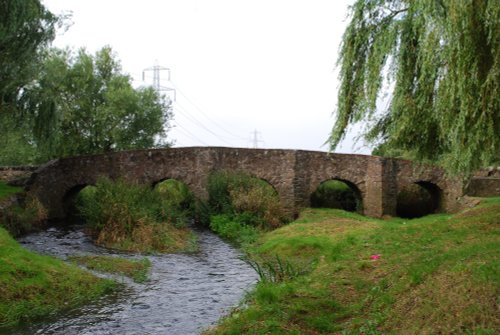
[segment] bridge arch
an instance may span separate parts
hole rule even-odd
[[[83,184],[78,184],[71,187],[65,192],[62,198],[62,204],[64,215],[64,217],[72,221],[79,220],[78,215],[78,211],[76,205],[77,198],[81,191],[88,187],[96,186],[92,183],[81,183]]]
[[[340,178],[333,178],[322,181],[313,192],[310,196],[311,207],[325,207],[342,209],[359,213],[363,213],[363,197],[362,193],[357,185],[351,181]]]
[[[243,168],[230,169],[222,167],[219,169],[215,169],[210,172],[210,175],[217,173],[225,173],[237,175],[239,174],[247,176],[263,183],[271,189],[278,197],[281,205],[285,210],[292,212],[294,209],[290,199],[291,192],[289,183],[284,183],[281,175],[275,173],[275,170],[260,169],[255,166],[245,167]],[[208,178],[207,179],[207,187],[208,185]]]
[[[427,180],[417,180],[400,188],[397,196],[396,209],[396,215],[405,218],[415,218],[440,212],[443,208],[443,191],[437,183]]]

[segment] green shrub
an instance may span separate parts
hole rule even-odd
[[[37,229],[47,220],[47,211],[37,198],[29,197],[24,200],[22,204],[15,204],[7,208],[0,213],[0,224],[13,236],[18,236]]]
[[[101,177],[96,184],[95,188],[84,189],[77,198],[77,208],[86,222],[92,235],[95,239],[97,244],[118,249],[143,252],[154,251],[170,252],[188,249],[192,249],[192,235],[185,227],[187,221],[186,212],[181,208],[174,204],[175,200],[170,199],[161,192],[152,189],[146,185],[138,185],[126,183],[122,180],[114,181]]]
[[[252,243],[256,241],[259,235],[258,229],[252,226],[248,225],[241,221],[240,221],[238,216],[231,217],[230,215],[224,214],[212,216],[210,222],[210,229],[211,229],[220,236],[233,242],[240,246],[243,246]]]
[[[164,202],[164,206],[168,208],[174,208],[180,211],[183,218],[188,218],[193,216],[196,210],[195,205],[195,198],[194,196],[187,186],[183,183],[173,179],[168,179],[157,184],[155,188],[156,192],[161,194]]]
[[[248,187],[249,179],[247,176],[239,173],[231,173],[223,171],[211,173],[208,179],[208,184],[207,186],[209,197],[208,203],[211,210],[215,213],[225,213],[229,214],[234,212],[234,208],[232,205],[230,194],[230,189],[234,187]]]
[[[256,218],[253,224],[266,228],[279,228],[286,219],[284,211],[282,207],[278,196],[272,188],[266,185],[264,186],[258,185],[247,190],[241,189],[231,189],[230,192],[231,200],[236,213],[252,213]]]
[[[266,229],[279,227],[287,220],[286,216],[277,193],[268,183],[260,179],[238,172],[229,172],[224,171],[211,174],[208,181],[208,187],[209,199],[208,204],[212,214],[225,214],[231,216],[238,216],[238,221],[246,225],[257,226]]]

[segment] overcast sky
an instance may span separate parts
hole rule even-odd
[[[253,147],[256,130],[258,147],[318,150],[329,150],[324,144],[333,125],[338,82],[335,67],[339,45],[346,23],[347,8],[351,0],[107,0],[43,0],[44,4],[54,13],[72,12],[72,24],[68,31],[56,37],[55,46],[84,47],[92,53],[106,45],[110,45],[118,55],[124,71],[133,76],[135,85],[152,85],[152,71],[146,71],[146,81],[142,81],[142,71],[157,64],[170,69],[171,77],[169,82],[167,71],[160,71],[161,86],[176,88],[173,129],[169,133],[170,139],[176,140],[176,146],[220,146]],[[368,149],[360,143],[353,145],[354,131],[336,152],[369,153]]]

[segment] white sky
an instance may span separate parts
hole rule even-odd
[[[259,147],[316,150],[329,150],[324,144],[334,123],[333,112],[335,108],[338,83],[335,67],[339,45],[346,23],[347,8],[354,0],[76,0],[43,0],[44,4],[54,13],[71,12],[73,24],[68,31],[56,37],[55,46],[85,47],[91,53],[109,44],[118,55],[124,71],[132,76],[136,85],[152,84],[152,72],[146,72],[146,82],[142,82],[142,70],[154,65],[155,61],[171,70],[171,82],[167,81],[167,71],[161,71],[161,86],[176,87],[176,100],[174,104],[174,127],[167,136],[176,141],[176,146],[222,146],[251,147],[254,129],[258,131]],[[336,152],[370,153],[361,143],[353,145],[352,138],[357,135],[353,131]]]

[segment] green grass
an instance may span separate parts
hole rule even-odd
[[[89,269],[97,271],[121,275],[131,278],[137,283],[141,283],[146,281],[148,277],[148,272],[151,266],[151,262],[146,258],[139,260],[132,260],[118,257],[104,256],[73,256],[69,258],[69,260],[79,265],[85,266]]]
[[[19,187],[15,187],[7,185],[7,183],[3,181],[0,181],[0,200],[4,199],[8,197],[13,194],[21,192],[23,189]]]
[[[251,225],[246,224],[239,221],[237,217],[222,214],[212,216],[210,220],[210,229],[217,234],[223,238],[241,247],[245,247],[250,244],[256,241],[261,233],[261,229],[259,229]]]
[[[265,264],[278,256],[282,263],[292,264],[293,268],[300,269],[302,274],[283,281],[260,282],[245,302],[247,308],[236,310],[208,334],[216,334],[494,334],[500,331],[497,306],[500,280],[499,254],[500,246],[500,197],[482,200],[481,205],[455,215],[438,214],[410,220],[406,219],[377,220],[338,210],[318,209],[306,209],[298,220],[286,226],[263,235],[248,250],[252,260]],[[373,260],[372,255],[380,255],[379,259]]]
[[[38,255],[21,247],[4,229],[0,227],[0,333],[22,322],[29,322],[78,305],[91,301],[115,288],[116,284],[110,280],[100,279],[74,265],[69,264],[51,257]]]

